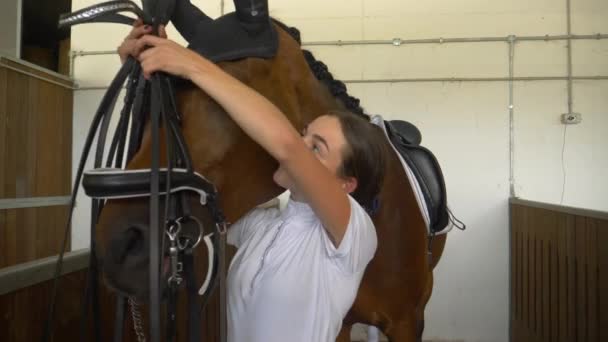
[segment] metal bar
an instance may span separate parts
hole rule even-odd
[[[567,74],[568,78],[567,83],[567,90],[568,114],[571,114],[573,109],[572,78],[572,42],[570,39],[566,41],[567,47]],[[566,0],[567,14],[567,34],[571,36],[571,4],[570,0]]]
[[[372,83],[406,83],[439,82],[498,82],[521,81],[561,81],[568,80],[568,76],[535,76],[531,77],[515,77],[511,78],[507,77],[457,77],[435,78],[412,78],[370,79],[358,79],[342,80],[342,82],[351,84]],[[571,80],[592,80],[597,81],[608,80],[608,76],[573,76]],[[86,86],[82,87],[77,87],[74,89],[78,91],[99,90],[104,90],[108,88],[108,86]]]
[[[37,75],[6,64],[1,62],[0,63],[0,67],[12,70],[13,71],[26,75],[33,78],[53,84],[57,85],[64,88],[71,90],[77,89],[73,86],[67,85],[63,83],[59,82],[56,81],[49,78]]]
[[[521,81],[562,81],[570,79],[566,76],[533,76],[531,77],[467,77],[430,78],[395,78],[385,79],[343,80],[344,83],[350,83],[354,84],[361,83],[405,83],[428,82],[498,82]],[[608,80],[608,76],[572,76],[571,80]]]
[[[509,42],[509,35],[504,37],[482,37],[460,38],[443,38],[421,39],[413,39],[403,40],[398,38],[391,40],[348,40],[326,41],[318,41],[304,42],[302,46],[337,46],[360,45],[390,45],[397,46],[404,45],[427,44],[462,43],[493,42]],[[544,41],[567,40],[599,40],[608,39],[608,34],[598,34],[588,35],[556,35],[534,36],[516,36],[514,41]],[[101,50],[97,51],[72,51],[74,57],[101,55],[113,55],[117,54],[117,50]]]
[[[70,205],[71,196],[55,196],[53,197],[36,197],[26,198],[4,199],[0,199],[0,210],[14,209],[27,208],[34,208],[56,206]]]
[[[513,79],[514,75],[514,65],[515,43],[515,36],[510,36],[508,48],[509,74],[509,102],[508,106],[509,114],[509,188],[510,198],[515,197],[515,190],[514,169],[515,165],[514,138],[514,83]],[[509,319],[509,341],[512,341],[511,337],[512,319]],[[511,248],[508,249],[509,257],[509,270],[511,269]],[[511,272],[509,271],[509,294],[511,294]],[[509,311],[510,317],[512,312],[512,301],[509,301]],[[512,245],[511,237],[511,233],[509,230],[509,247]],[[511,225],[509,221],[509,229],[511,229]],[[509,215],[509,220],[511,219],[511,215]]]
[[[88,51],[84,51],[81,50],[77,51],[72,51],[73,56],[76,57],[85,56],[104,55],[116,55],[118,54],[116,50],[104,50]]]
[[[17,5],[17,11],[16,15],[17,23],[17,28],[16,39],[16,58],[21,59],[22,57],[22,36],[23,14],[22,15],[23,9],[23,5],[22,0],[17,0],[16,7]]]
[[[508,54],[509,66],[509,102],[508,106],[509,114],[509,185],[510,197],[515,197],[514,162],[515,164],[514,145],[514,73],[514,64],[515,42],[515,36],[510,36],[509,43],[509,50]]]
[[[453,38],[436,38],[414,39],[403,39],[397,38],[390,40],[347,40],[325,41],[318,41],[304,42],[302,46],[341,46],[364,45],[391,45],[395,46],[421,44],[467,43],[488,42],[509,42],[510,36],[495,36],[491,37],[475,37]],[[515,41],[545,41],[568,40],[597,40],[608,39],[608,34],[603,34],[599,33],[588,35],[574,35],[570,34],[564,35],[526,36],[517,36]]]
[[[511,198],[509,201],[511,205],[519,205],[549,210],[552,211],[569,214],[584,217],[588,217],[603,220],[608,220],[608,212],[581,208],[572,207],[555,204],[534,201],[517,198]]]
[[[57,261],[57,255],[4,268],[0,270],[0,296],[12,292],[53,279],[55,269],[55,265]],[[84,269],[88,267],[89,249],[83,249],[77,251],[66,253],[63,260],[63,267],[61,275],[75,272]]]

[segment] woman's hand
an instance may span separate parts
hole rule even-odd
[[[130,55],[136,58],[138,57],[139,51],[135,50],[137,40],[144,35],[152,32],[152,27],[148,25],[143,25],[142,19],[138,19],[133,23],[133,28],[118,48],[117,51],[123,64],[126,60],[129,55]]]
[[[161,30],[161,37],[145,35],[136,41],[134,49],[137,53],[145,77],[149,78],[153,72],[161,71],[187,79],[191,79],[196,72],[206,60],[197,53],[180,45],[175,42],[165,38],[164,27]]]

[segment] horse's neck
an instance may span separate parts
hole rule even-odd
[[[298,91],[299,96],[298,101],[301,105],[300,111],[302,116],[302,120],[304,124],[308,123],[331,110],[340,109],[344,109],[344,105],[333,96],[327,87],[314,77],[314,75],[310,74],[310,79],[308,79],[300,85],[303,89],[303,91]]]

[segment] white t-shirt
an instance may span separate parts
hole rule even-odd
[[[290,200],[283,212],[276,209],[255,209],[232,226],[228,234],[228,243],[237,246],[238,250],[230,266],[228,274],[228,342],[326,342],[334,342],[340,330],[343,319],[353,303],[366,267],[376,251],[377,239],[374,226],[366,211],[349,195],[351,206],[350,220],[344,237],[338,248],[334,246],[318,218],[308,204]]]

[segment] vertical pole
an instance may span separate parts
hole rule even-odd
[[[572,76],[572,39],[571,34],[572,36],[571,27],[571,0],[566,0],[567,12],[567,35],[568,37],[566,41],[567,43],[567,76],[568,78],[567,82],[568,110],[568,114],[571,114],[573,111]]]
[[[509,102],[508,106],[509,110],[509,154],[510,152],[509,161],[509,179],[510,197],[516,197],[515,190],[514,169],[515,165],[514,150],[514,83],[513,79],[514,77],[514,54],[516,37],[513,35],[508,36],[509,50],[509,85],[508,83],[509,91]]]

